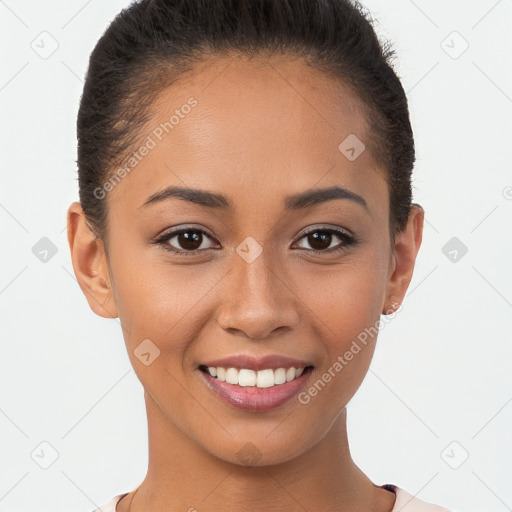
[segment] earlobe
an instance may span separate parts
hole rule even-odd
[[[401,299],[393,295],[389,297],[388,298],[382,312],[383,315],[390,315],[394,313],[400,308],[401,304]]]
[[[103,242],[88,226],[83,210],[79,202],[75,202],[70,205],[67,214],[67,233],[71,254],[73,269],[79,285],[83,292],[92,310],[99,316],[106,318],[116,318],[118,315],[112,288]]]
[[[416,259],[422,240],[424,217],[424,210],[419,204],[413,204],[410,211],[407,225],[405,229],[396,235],[394,253],[394,269],[389,279],[386,292],[386,299],[382,314],[387,315],[392,313],[398,309],[404,298],[412,277]]]

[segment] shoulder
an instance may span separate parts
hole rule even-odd
[[[122,493],[115,496],[105,503],[98,508],[91,512],[115,512],[117,503],[125,496],[129,493]]]
[[[395,485],[389,484],[383,486],[386,490],[393,491],[396,495],[395,503],[391,512],[453,512],[438,505],[427,503],[415,497],[403,489],[402,489]]]

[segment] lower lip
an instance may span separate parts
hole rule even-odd
[[[256,412],[260,412],[272,410],[282,405],[295,396],[305,384],[311,373],[312,367],[307,367],[300,376],[289,382],[271,387],[267,388],[259,388],[255,386],[247,387],[231,384],[213,377],[207,372],[199,370],[209,388],[217,394],[222,400],[230,405],[243,410]]]

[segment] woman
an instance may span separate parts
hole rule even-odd
[[[406,95],[390,64],[393,51],[382,47],[362,9],[346,0],[140,0],[121,12],[100,39],[92,53],[78,116],[78,157],[80,202],[70,205],[68,236],[75,273],[93,311],[104,318],[119,317],[131,363],[144,388],[149,437],[149,465],[146,478],[136,490],[118,495],[101,507],[101,511],[321,511],[430,512],[446,510],[420,501],[395,485],[376,486],[352,461],[347,439],[346,406],[368,371],[376,341],[380,316],[394,313],[401,304],[411,279],[422,236],[424,211],[411,201],[411,175],[415,156]]]

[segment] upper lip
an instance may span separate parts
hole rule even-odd
[[[251,369],[255,371],[267,369],[289,368],[291,367],[300,368],[313,365],[305,361],[281,355],[269,355],[257,358],[246,355],[237,355],[235,356],[228,357],[221,359],[211,360],[204,363],[200,366],[213,367],[233,368],[240,369]]]

